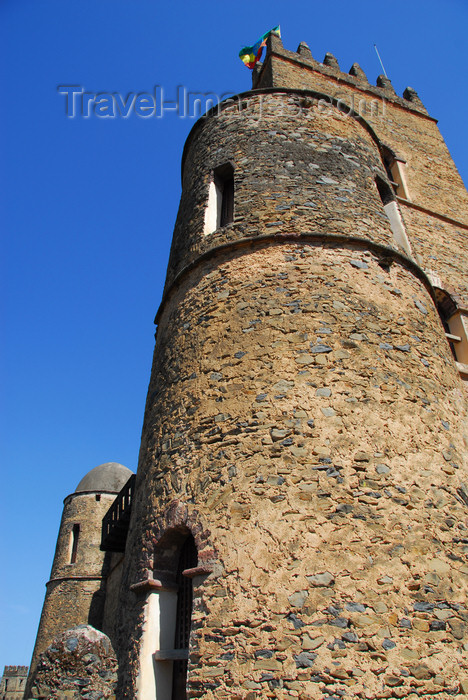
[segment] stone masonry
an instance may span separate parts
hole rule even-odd
[[[285,88],[318,91],[327,99],[340,100],[345,113],[352,107],[371,125],[381,143],[391,148],[397,156],[405,160],[410,178],[411,201],[399,197],[402,216],[409,231],[418,261],[425,270],[437,269],[445,284],[461,294],[464,305],[468,306],[468,287],[465,255],[458,256],[459,249],[466,250],[466,239],[468,228],[468,194],[437,126],[437,120],[428,114],[417,94],[412,88],[406,88],[403,98],[397,96],[389,79],[381,75],[373,87],[358,64],[353,64],[349,74],[341,71],[335,58],[330,54],[326,55],[323,63],[316,62],[306,44],[300,45],[297,53],[284,50],[280,38],[270,35],[267,58],[263,67],[254,71],[254,88]]]
[[[39,656],[30,696],[39,700],[101,700],[106,699],[115,700],[115,686],[117,675],[117,663],[111,643],[107,636],[88,625],[79,625],[56,636],[50,646]]]
[[[24,693],[26,681],[28,673],[28,666],[5,666],[2,678],[0,680],[0,700],[22,700]]]
[[[121,612],[117,644],[120,672],[118,698],[139,697],[138,675],[149,597],[157,595],[161,544],[171,531],[191,531],[198,549],[188,676],[188,697],[205,699],[446,698],[468,691],[467,582],[468,519],[466,393],[437,311],[430,275],[435,271],[466,305],[467,194],[435,124],[411,89],[400,99],[383,79],[373,88],[356,66],[350,76],[341,72],[331,56],[320,65],[302,44],[297,55],[284,50],[279,39],[270,36],[266,63],[254,73],[254,90],[234,98],[195,125],[184,150],[181,198],[158,325],[121,592]],[[228,162],[235,171],[234,221],[207,236],[202,232],[212,171]],[[411,201],[393,195],[410,245],[396,239],[376,183],[393,190],[383,158],[388,147],[406,162]],[[343,95],[379,99],[380,112],[361,116],[344,107],[336,90]]]

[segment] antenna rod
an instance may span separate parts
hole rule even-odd
[[[376,44],[374,44],[374,47],[378,57],[380,63],[384,74],[388,79],[388,76],[386,72],[381,58]]]

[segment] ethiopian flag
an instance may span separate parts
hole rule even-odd
[[[240,58],[248,68],[252,69],[260,59],[263,51],[263,47],[266,46],[266,40],[270,34],[274,34],[279,37],[281,36],[280,31],[280,26],[278,25],[264,34],[254,45],[242,48],[239,54]]]

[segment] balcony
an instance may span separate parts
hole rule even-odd
[[[102,526],[102,532],[100,549],[103,551],[116,552],[124,552],[129,525],[132,501],[134,492],[135,482],[135,475],[133,474],[119,493],[103,519]]]

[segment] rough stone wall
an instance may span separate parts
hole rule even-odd
[[[119,617],[119,593],[124,563],[124,558],[122,554],[114,552],[111,556],[108,572],[106,579],[105,600],[102,626],[102,630],[111,640],[114,643]]]
[[[184,153],[183,174],[183,190],[175,228],[166,284],[166,290],[181,270],[205,252],[219,245],[235,242],[244,237],[256,237],[267,234],[296,234],[301,231],[326,235],[350,235],[394,247],[389,223],[382,206],[375,183],[375,175],[387,178],[376,142],[369,131],[355,120],[332,107],[323,115],[315,102],[305,101],[302,95],[278,93],[250,97],[240,112],[236,105],[217,116],[200,121],[191,133]],[[209,185],[213,169],[226,162],[234,164],[235,190],[234,223],[208,236],[203,235],[204,219]],[[350,218],[354,222],[350,232]]]
[[[228,258],[191,277],[174,296],[161,318],[142,446],[139,495],[131,540],[143,538],[141,554],[131,571],[134,583],[151,572],[155,531],[160,532],[173,499],[180,500],[209,534],[217,553],[218,573],[207,579],[196,593],[190,683],[191,697],[298,697],[318,698],[341,689],[358,697],[399,697],[413,689],[428,696],[453,689],[466,674],[466,534],[465,451],[460,422],[464,410],[461,386],[429,296],[419,280],[397,263],[387,273],[373,254],[295,243],[263,248],[246,256]],[[138,631],[125,633],[138,641]]]
[[[88,625],[79,625],[58,635],[47,649],[40,655],[30,694],[26,695],[26,700],[34,699],[49,700],[55,699],[60,700],[101,700],[105,698],[115,700],[115,687],[117,675],[117,663],[111,643],[107,636]]]
[[[65,577],[101,575],[104,553],[100,551],[101,533],[101,525],[103,517],[115,499],[115,494],[87,492],[79,492],[67,497],[64,502],[64,507],[51,574],[51,579]],[[74,564],[70,564],[70,534],[74,524],[80,524],[80,529],[77,558]]]
[[[70,495],[65,499],[63,513],[59,531],[50,580],[48,584],[30,668],[30,677],[34,672],[39,654],[45,650],[55,636],[64,630],[81,623],[89,623],[99,628],[102,626],[105,597],[105,579],[107,563],[109,556],[100,550],[101,525],[103,517],[115,498],[115,494],[81,492]],[[80,525],[76,563],[70,563],[71,547],[71,533],[75,523]]]
[[[468,195],[444,141],[437,126],[437,120],[429,116],[420,103],[398,97],[387,78],[385,88],[377,88],[369,84],[366,78],[357,78],[343,72],[337,67],[325,66],[317,61],[309,61],[295,53],[284,50],[280,39],[273,36],[266,61],[272,62],[272,76],[264,80],[260,77],[257,88],[287,88],[319,91],[353,105],[359,112],[359,100],[364,99],[367,106],[361,105],[361,114],[375,129],[380,139],[407,160],[411,184],[410,189],[415,199],[423,206],[468,223],[467,218]],[[372,100],[376,100],[379,108],[371,110]]]
[[[463,296],[465,305],[468,305],[466,244],[460,249],[460,237],[466,242],[468,219],[468,194],[434,119],[430,117],[413,91],[407,93],[409,100],[398,97],[387,78],[383,83],[384,87],[371,86],[363,72],[353,76],[341,71],[337,62],[325,65],[306,55],[285,50],[279,37],[270,37],[268,51],[264,66],[255,82],[256,88],[285,87],[322,92],[353,106],[372,126],[381,141],[395,151],[397,155],[406,160],[407,177],[412,201],[433,212],[444,215],[465,224],[465,228],[461,229],[428,216],[421,216],[406,205],[401,204],[411,240],[418,241],[414,252],[420,256],[425,269],[437,269],[443,279]],[[461,251],[465,274],[453,274],[453,260],[458,258]],[[436,261],[430,252],[435,245],[440,249]],[[365,101],[359,110],[360,99]],[[440,229],[445,229],[443,238]]]
[[[401,206],[402,216],[407,230],[411,232],[411,237],[415,249],[421,258],[424,269],[428,271],[434,271],[440,278],[442,287],[456,296],[458,303],[462,306],[468,306],[468,263],[466,255],[468,234],[468,230],[434,217],[429,214],[409,207]]]
[[[189,698],[332,698],[448,697],[468,687],[466,587],[467,518],[466,407],[463,388],[434,305],[430,284],[421,269],[397,248],[375,184],[375,175],[386,179],[375,134],[364,124],[332,108],[322,115],[307,94],[279,91],[246,96],[219,116],[205,118],[192,130],[184,153],[183,187],[157,334],[121,592],[122,612],[119,640],[121,697],[135,697],[145,598],[136,594],[135,585],[153,578],[160,539],[170,528],[187,527],[194,535],[201,567],[213,572],[196,580],[189,668]],[[212,169],[231,161],[235,180],[234,223],[204,237],[204,215]],[[414,247],[422,236],[422,223],[408,232]]]
[[[0,700],[22,700],[24,693],[26,680],[28,673],[28,666],[5,666],[2,678],[0,680]]]

